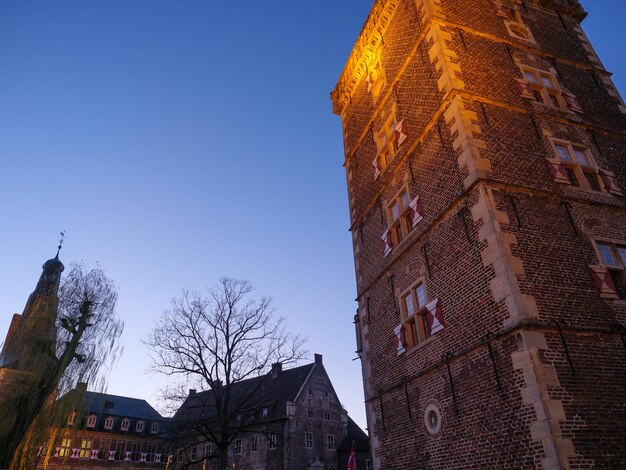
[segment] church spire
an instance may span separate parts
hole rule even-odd
[[[26,370],[33,370],[46,365],[54,352],[57,338],[56,323],[59,302],[58,293],[61,275],[65,268],[59,258],[59,254],[62,244],[62,238],[55,257],[45,262],[42,267],[42,272],[35,288],[28,298],[21,317],[16,316],[11,324],[0,359],[0,366]]]

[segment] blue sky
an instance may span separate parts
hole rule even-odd
[[[42,262],[54,255],[59,231],[67,231],[62,261],[98,262],[120,287],[119,313],[126,323],[123,360],[110,376],[110,393],[147,398],[152,404],[164,379],[144,373],[150,363],[141,341],[171,298],[185,289],[203,289],[224,275],[249,279],[261,294],[272,296],[277,313],[287,316],[289,330],[309,336],[308,351],[321,353],[342,402],[359,425],[365,426],[360,368],[355,354],[353,323],[355,290],[340,120],[331,113],[330,94],[373,2],[369,0],[271,1],[210,2],[204,1],[122,0],[45,1],[3,0],[0,4],[0,156],[1,160],[0,241],[5,265],[0,280],[0,337],[6,331],[12,314],[21,311],[39,275]],[[583,26],[621,91],[626,81],[624,28],[626,8],[622,0],[585,1],[589,14]]]

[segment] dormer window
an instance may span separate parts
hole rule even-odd
[[[86,427],[89,428],[93,428],[96,426],[97,418],[95,414],[92,414],[87,417]]]
[[[72,426],[75,424],[76,412],[74,411],[70,413],[67,419],[67,424],[68,426]]]
[[[267,407],[265,407],[262,409],[261,416],[263,416],[264,417],[268,415],[268,411]]]
[[[104,424],[104,429],[109,430],[111,430],[113,427],[113,421],[114,421],[113,417],[110,416],[106,418]]]
[[[143,432],[144,428],[144,421],[141,421],[141,420],[136,423],[135,431],[138,432]]]
[[[155,422],[151,424],[150,432],[153,433],[153,434],[158,432],[158,423]]]
[[[120,426],[120,430],[123,431],[128,431],[129,427],[130,421],[128,418],[124,418],[121,422]]]

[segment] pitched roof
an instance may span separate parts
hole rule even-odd
[[[369,438],[365,432],[348,416],[348,425],[347,434],[338,446],[336,450],[350,452],[353,441],[355,446],[355,451],[369,451]]]
[[[81,404],[81,408],[90,413],[105,415],[151,420],[163,420],[163,418],[147,401],[140,399],[87,391],[84,394]]]
[[[267,408],[267,415],[263,417],[268,420],[279,419],[286,416],[286,403],[294,401],[316,363],[311,364],[280,371],[277,375],[270,373],[231,384],[230,391],[232,399],[231,403],[236,403],[236,407],[240,410],[248,410],[252,413],[262,408]],[[183,403],[174,416],[174,420],[187,421],[210,417],[215,411],[215,391],[209,390],[195,394],[191,394]]]

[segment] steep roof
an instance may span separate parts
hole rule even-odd
[[[107,415],[150,420],[163,420],[163,418],[147,401],[140,399],[88,391],[84,393],[81,405],[81,408],[89,413],[93,413],[101,415]]]
[[[348,416],[348,425],[347,434],[338,446],[336,450],[350,452],[353,441],[355,446],[355,451],[369,451],[369,438],[365,432]]]
[[[279,419],[286,416],[286,403],[294,401],[314,367],[315,363],[280,371],[276,374],[270,373],[231,384],[230,389],[232,400],[238,409],[244,410],[248,409],[251,413],[267,407],[267,415],[262,417],[268,420]],[[191,394],[183,403],[172,419],[184,421],[209,418],[215,411],[215,393],[211,390],[195,394]]]

